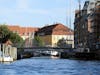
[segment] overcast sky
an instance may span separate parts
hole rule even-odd
[[[70,27],[70,25],[69,21],[71,17],[71,28],[73,28],[74,15],[75,9],[78,9],[78,0],[0,0],[0,24],[16,25],[25,26],[37,27],[41,27],[47,24],[60,23],[61,23],[69,27]],[[85,0],[81,0],[81,1],[82,6]]]

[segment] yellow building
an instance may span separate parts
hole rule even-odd
[[[59,46],[57,45],[59,41],[59,40],[63,39],[65,43],[66,41],[66,44],[67,42],[66,47],[70,47],[68,46],[72,47],[70,46],[74,47],[74,40],[73,31],[67,27],[62,24],[56,24],[52,25],[46,26],[42,28],[38,31],[36,33],[37,36],[40,36],[43,41],[44,41],[45,45],[46,46],[55,47]]]

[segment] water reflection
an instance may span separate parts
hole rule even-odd
[[[0,62],[0,64],[11,64],[13,62]]]

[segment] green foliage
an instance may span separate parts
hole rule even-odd
[[[16,33],[12,33],[14,32],[10,31],[6,25],[0,25],[0,36],[1,34],[3,39],[4,38],[3,40],[8,39],[6,40],[10,39],[10,40],[13,44],[14,46],[18,47],[22,45],[23,41],[23,39]],[[7,37],[5,36],[9,35],[9,37],[5,38],[3,37]]]
[[[12,42],[14,46],[18,47],[22,46],[23,42],[23,39],[16,33],[11,32],[10,34],[10,38],[9,38]]]
[[[33,40],[33,46],[40,47],[44,46],[44,42],[43,41],[39,36],[35,36]]]
[[[72,44],[68,44],[68,42],[67,44],[68,40],[66,40],[63,38],[61,39],[57,42],[57,46],[63,48],[72,48]],[[67,41],[67,42],[66,43],[66,41]]]
[[[63,48],[65,48],[67,45],[66,40],[63,38],[61,39],[57,42],[57,46]]]
[[[10,36],[10,32],[6,25],[0,25],[0,43],[4,43],[8,40]]]
[[[0,25],[0,33],[1,33],[3,37],[8,35],[9,33],[10,35],[10,30],[8,29],[6,25]]]

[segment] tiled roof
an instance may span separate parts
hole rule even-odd
[[[42,28],[38,31],[37,31],[36,35],[69,35],[73,34],[73,31],[67,27],[62,24],[58,23],[59,24],[55,24],[47,26],[46,26]]]
[[[25,34],[23,33],[33,33],[37,31],[38,31],[39,28],[30,27],[26,27],[14,26],[8,26],[8,27],[11,31],[16,32],[20,35],[21,35],[21,36]]]

